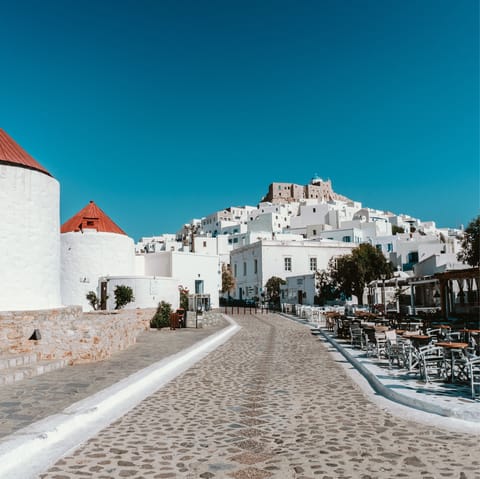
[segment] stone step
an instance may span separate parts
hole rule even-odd
[[[0,354],[0,373],[6,369],[24,366],[25,365],[29,365],[33,364],[37,362],[37,353],[10,354]]]
[[[68,359],[58,359],[56,360],[43,360],[26,365],[16,366],[0,370],[0,385],[5,385],[12,384],[19,381],[53,371],[64,367],[68,365]]]

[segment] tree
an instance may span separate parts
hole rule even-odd
[[[273,276],[267,282],[265,286],[267,291],[267,295],[270,301],[277,305],[281,304],[280,303],[280,286],[286,284],[286,281],[279,277]]]
[[[131,302],[135,301],[132,288],[128,286],[124,285],[117,285],[114,291],[115,301],[115,309],[117,310],[122,308]]]
[[[337,288],[335,283],[329,275],[327,271],[323,270],[315,272],[316,285],[315,285],[317,294],[314,299],[315,303],[323,307],[327,302],[338,298],[339,294],[338,288]]]
[[[363,305],[363,292],[366,284],[379,277],[384,274],[389,278],[393,270],[391,263],[387,262],[383,254],[370,244],[363,243],[353,250],[351,254],[331,259],[329,263],[329,275],[341,291],[348,297],[352,295],[357,296],[359,304]]]
[[[462,242],[461,243],[462,251],[458,253],[457,258],[458,260],[468,264],[473,267],[477,267],[480,266],[480,215],[471,221],[465,230]]]
[[[86,294],[86,298],[94,310],[97,310],[100,302],[95,292],[94,291],[90,291]]]
[[[224,293],[229,293],[235,289],[236,285],[236,281],[233,275],[230,265],[223,263],[222,266],[222,287],[221,292]]]

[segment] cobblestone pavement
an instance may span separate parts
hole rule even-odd
[[[480,478],[480,454],[479,437],[449,432],[395,417],[379,409],[366,398],[340,365],[335,363],[324,345],[310,334],[307,328],[274,315],[234,317],[244,327],[233,338],[82,446],[71,455],[60,460],[40,478],[65,479],[88,477],[99,479],[136,478],[221,478],[230,479],[297,478],[359,478],[457,478],[465,479]]]
[[[192,345],[226,326],[227,322],[223,320],[217,325],[202,329],[179,329],[172,331],[166,328],[161,330],[150,329],[139,334],[136,344],[123,351],[113,354],[111,358],[100,362],[71,366],[12,384],[0,387],[0,437],[8,435],[34,422],[59,412],[74,403],[83,399],[160,360]]]

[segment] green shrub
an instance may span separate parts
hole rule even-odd
[[[135,301],[132,288],[128,286],[124,285],[117,285],[114,291],[115,301],[115,309],[117,310],[122,308],[131,302]]]
[[[97,310],[99,306],[100,302],[95,292],[94,291],[90,291],[86,294],[86,298],[94,310]]]
[[[168,327],[170,324],[170,314],[172,313],[172,309],[171,304],[164,301],[161,301],[158,306],[155,314],[150,322],[150,328],[157,328]]]

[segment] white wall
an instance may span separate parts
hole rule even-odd
[[[315,295],[316,291],[315,284],[316,286],[315,274],[303,275],[293,276],[286,278],[287,283],[282,288],[286,294],[282,301],[292,304],[298,304],[298,292],[302,291],[303,295],[301,304],[306,305],[314,305]]]
[[[219,307],[219,291],[221,287],[221,269],[218,255],[206,255],[195,253],[190,253],[172,252],[172,276],[177,278],[181,281],[181,285],[189,289],[190,293],[195,293],[195,281],[199,280],[204,282],[204,294],[210,294],[210,303],[212,308]]]
[[[46,309],[61,306],[60,279],[60,247],[59,184],[57,180],[43,173],[15,166],[0,165],[0,208],[1,216],[0,239],[0,310],[17,310]]]
[[[101,276],[130,275],[135,275],[134,243],[132,239],[127,236],[119,234],[100,232],[84,229],[84,233],[78,232],[61,233],[61,280],[62,302],[66,305],[82,305],[84,312],[92,309],[85,297],[89,291],[95,291],[99,298],[98,281]]]
[[[171,252],[167,251],[164,252],[154,253],[139,255],[143,257],[144,263],[144,269],[143,274],[148,276],[172,277],[171,258]],[[142,274],[142,271],[137,271],[137,274]]]
[[[316,204],[300,204],[300,215],[291,217],[290,225],[292,229],[305,228],[309,225],[317,224],[316,225],[328,223],[327,219],[329,208],[329,204],[322,204],[318,203]]]
[[[354,243],[357,245],[364,242],[364,237],[363,233],[360,229],[354,228],[349,228],[347,229],[337,229],[318,232],[316,236],[326,239],[330,239],[336,241],[342,241]],[[349,241],[346,239],[349,238]]]
[[[202,280],[204,283],[204,294],[210,294],[212,307],[218,307],[219,303],[219,290],[221,287],[221,270],[219,256],[197,253],[175,251],[147,254],[143,255],[145,263],[145,269],[144,273],[146,276],[167,277],[178,279],[177,286],[181,285],[185,288],[189,289],[190,293],[195,293],[195,280]]]
[[[129,276],[112,276],[105,278],[107,280],[107,309],[111,310],[115,309],[115,297],[114,292],[116,287],[120,285],[128,286],[132,288],[135,300],[124,307],[126,309],[146,308],[157,307],[159,302],[165,301],[171,304],[173,309],[177,309],[179,305],[178,279],[174,278],[149,277],[145,276],[141,277]]]

